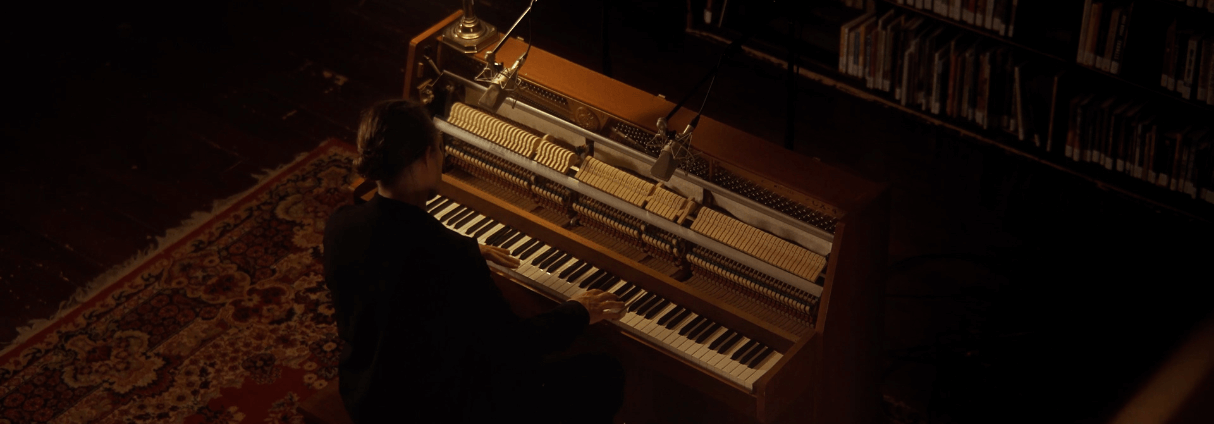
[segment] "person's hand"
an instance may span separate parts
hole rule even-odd
[[[479,249],[481,254],[486,260],[514,270],[520,266],[520,260],[510,255],[509,251],[506,249],[494,246],[486,245],[479,245]]]
[[[618,298],[615,294],[597,289],[593,289],[574,296],[569,300],[577,301],[582,304],[589,313],[590,319],[589,324],[594,324],[600,321],[608,319],[619,319],[623,317],[626,311],[625,303],[618,300]]]

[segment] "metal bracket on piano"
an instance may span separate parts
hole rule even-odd
[[[578,180],[540,164],[535,161],[447,122],[435,116],[434,123],[439,130],[534,173],[644,221],[659,228],[698,245],[709,249],[737,262],[816,296],[821,296],[823,288],[812,282],[696,232],[672,222],[587,184],[583,184]]]
[[[738,212],[748,210],[761,212],[747,215],[743,221],[784,238],[793,240],[815,253],[828,257],[832,249],[834,235],[823,230],[792,218],[767,206],[728,190],[712,182],[704,180],[679,168],[667,185],[694,197],[699,190],[707,190],[713,193],[719,206],[728,210],[740,218]],[[627,156],[627,160],[641,165],[632,169],[645,174],[653,164],[655,159],[625,146],[615,141],[592,132],[510,97],[498,110],[492,112],[514,120],[571,142],[570,135],[593,141],[595,149],[614,156]],[[485,87],[448,71],[447,76],[464,85],[468,93],[476,98],[485,91]],[[526,117],[538,118],[548,125],[539,126]]]

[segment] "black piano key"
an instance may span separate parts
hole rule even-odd
[[[721,349],[725,344],[735,339],[739,334],[735,331],[729,330],[711,343],[709,348],[720,353],[727,349]]]
[[[559,260],[550,267],[550,272],[555,272],[559,270],[563,272],[562,267],[565,267],[566,270],[574,268],[575,265],[580,262],[574,256],[570,254],[566,254],[564,258]],[[567,267],[565,265],[567,264],[571,264]]]
[[[639,286],[633,285],[620,296],[620,300],[626,303],[630,301],[641,290]]]
[[[440,222],[444,222],[448,219],[457,214],[462,213],[469,209],[465,206],[461,206],[454,208],[440,216],[439,219]]]
[[[492,219],[486,216],[481,220],[465,229],[465,234],[470,236],[481,228],[494,221]]]
[[[604,282],[612,278],[612,275],[604,270],[604,271],[593,279],[588,279],[582,283],[586,284],[582,288],[588,291],[598,287]]]
[[[719,329],[722,327],[719,323],[714,323],[706,329],[700,332],[700,334],[693,340],[699,344],[703,344],[707,339],[709,337]]]
[[[451,200],[447,198],[442,198],[438,203],[429,205],[427,208],[427,212],[433,215],[436,211],[441,209],[451,202]]]
[[[539,242],[538,239],[533,238],[512,249],[511,254],[512,256],[519,257],[523,252],[527,251],[531,247]]]
[[[688,325],[682,328],[679,332],[680,336],[685,336],[692,330],[706,320],[703,316],[698,316],[691,321]]]
[[[551,247],[538,254],[532,262],[535,267],[542,269],[547,266],[550,260],[553,260],[560,255],[560,251],[556,247]]]
[[[756,369],[761,362],[774,351],[768,347],[761,352],[753,358],[747,365],[749,368]]]
[[[647,299],[644,299],[635,311],[639,315],[644,315],[648,310],[651,307],[662,301],[662,298],[651,292],[647,295]]]
[[[487,224],[482,226],[477,230],[475,232],[472,236],[478,239],[481,237],[496,225],[498,224],[495,220],[489,219]]]
[[[740,348],[731,355],[731,360],[737,361],[743,354],[754,346],[757,343],[752,339],[747,342]]]
[[[677,315],[670,320],[666,325],[667,328],[672,330],[685,320],[691,313],[689,309],[683,308],[682,312]]]
[[[554,258],[549,260],[547,265],[544,268],[545,272],[551,273],[558,269],[565,263],[572,259],[572,255],[571,255],[566,252],[562,252]]]
[[[495,245],[503,240],[503,236],[511,232],[513,230],[508,226],[504,226],[497,230],[486,239],[486,244]]]
[[[527,260],[536,253],[542,249],[548,247],[546,244],[537,240],[537,243],[533,244],[519,255],[519,260]]]
[[[570,283],[576,281],[583,275],[593,268],[592,264],[587,263],[583,263],[581,267],[570,274],[565,280]]]
[[[503,248],[507,248],[509,246],[513,246],[518,243],[518,241],[526,237],[526,234],[516,230],[512,230],[512,231],[502,236],[495,246]]]
[[[637,309],[652,300],[657,298],[653,293],[647,293],[639,299],[629,307],[629,310],[638,314]]]
[[[591,290],[598,289],[603,290],[603,292],[607,292],[607,289],[612,288],[612,286],[615,286],[615,283],[619,283],[620,279],[619,277],[611,276],[606,277],[608,278],[604,278],[593,286],[590,287]]]
[[[554,254],[549,256],[539,267],[546,272],[551,273],[551,271],[557,264],[562,262],[565,258],[569,257],[568,253],[563,251],[558,250]]]
[[[463,212],[456,214],[443,222],[449,226],[454,226],[455,223],[461,220],[470,215],[475,214],[475,211],[467,207]]]
[[[683,311],[685,308],[680,306],[672,309],[662,316],[659,319],[657,324],[665,327],[669,321]]]
[[[651,307],[647,308],[644,314],[646,319],[652,319],[660,312],[670,304],[670,300],[663,299]]]
[[[743,355],[739,358],[738,362],[745,364],[749,363],[758,353],[767,348],[764,345],[756,343],[756,346],[748,352]]]
[[[480,214],[473,212],[456,221],[452,228],[461,228],[474,219],[480,216]]]
[[[623,301],[623,294],[631,290],[634,285],[630,283],[625,283],[612,293],[615,294]]]
[[[697,327],[690,330],[686,335],[689,339],[694,339],[697,337],[708,328],[712,326],[714,323],[712,320],[706,319],[697,326]]]
[[[586,289],[591,283],[595,282],[599,279],[605,277],[607,274],[605,270],[600,269],[585,279],[581,280],[578,284],[579,288]]]
[[[568,281],[568,277],[575,271],[586,265],[586,263],[578,259],[574,264],[568,267],[559,274],[557,278]]]

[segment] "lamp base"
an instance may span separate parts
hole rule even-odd
[[[458,19],[442,31],[442,42],[466,53],[475,53],[496,39],[497,32],[495,27],[473,16],[472,20]]]

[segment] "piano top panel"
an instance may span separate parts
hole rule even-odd
[[[858,210],[881,192],[885,185],[868,181],[843,170],[794,152],[705,116],[701,118],[691,145],[717,161],[763,178],[768,183],[818,199],[846,211]],[[548,89],[591,105],[649,131],[656,131],[656,120],[669,112],[674,103],[593,71],[533,46],[526,63],[519,71],[520,76],[539,83]],[[513,62],[527,47],[525,42],[509,38],[498,53],[498,60]],[[670,122],[670,129],[684,128],[694,115],[694,111],[683,107]],[[483,62],[485,50],[476,54],[476,59]]]

